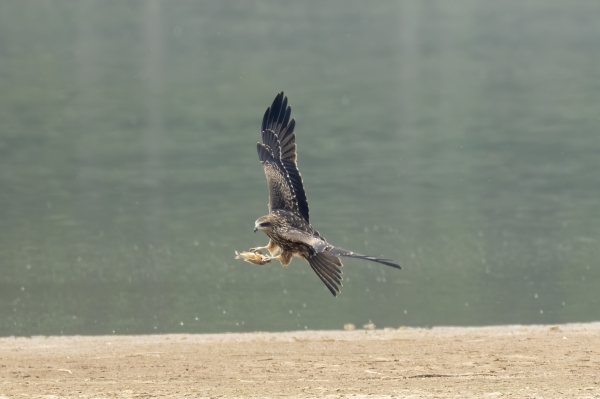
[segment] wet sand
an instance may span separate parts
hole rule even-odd
[[[201,397],[362,397],[459,398],[482,397],[545,398],[600,398],[600,323],[545,326],[501,326],[497,327],[335,331],[308,331],[276,333],[129,336],[0,338],[0,397],[58,398]]]

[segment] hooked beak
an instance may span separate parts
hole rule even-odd
[[[258,230],[258,228],[256,227],[254,227],[254,232],[255,234]]]

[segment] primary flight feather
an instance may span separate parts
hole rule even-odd
[[[269,238],[269,242],[266,247],[252,248],[251,251],[260,253],[263,249],[267,249],[272,256],[261,258],[264,263],[276,258],[286,267],[294,256],[305,259],[334,296],[340,292],[339,288],[342,284],[342,277],[340,256],[368,260],[396,268],[402,268],[392,260],[382,259],[357,253],[329,244],[312,226],[309,221],[309,208],[300,173],[297,164],[295,129],[295,119],[290,120],[291,108],[288,104],[288,100],[281,91],[266,111],[261,126],[262,142],[257,143],[258,156],[266,175],[269,192],[269,214],[256,219],[254,231],[262,230]],[[246,257],[252,259],[251,255]]]

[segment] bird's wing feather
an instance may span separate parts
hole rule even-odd
[[[297,158],[294,128],[295,120],[290,121],[291,107],[287,105],[287,99],[281,91],[276,97],[271,106],[266,110],[262,124],[262,143],[257,143],[257,150],[267,178],[269,190],[269,211],[279,209],[287,210],[299,213],[308,223],[309,219],[309,210],[301,176],[297,166]]]
[[[324,253],[329,254],[339,260],[339,256],[347,257],[366,260],[383,264],[398,269],[403,269],[394,260],[375,257],[358,253],[331,245],[322,237],[316,232],[311,233],[292,227],[287,226],[277,230],[278,234],[287,240],[292,242],[305,244],[314,249],[316,253]],[[339,265],[341,266],[341,261]]]
[[[312,248],[316,252],[322,252],[334,247],[329,244],[321,237],[313,234],[293,227],[285,226],[286,227],[281,227],[276,230],[276,233],[281,237],[288,241],[301,244],[304,244]]]
[[[336,296],[340,291],[339,286],[342,286],[342,271],[337,267],[342,265],[338,258],[326,252],[320,252],[306,259],[311,267],[333,295]]]

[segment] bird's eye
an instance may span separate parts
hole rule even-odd
[[[267,227],[271,226],[271,223],[269,222],[263,222],[262,224],[261,222],[261,227]]]

